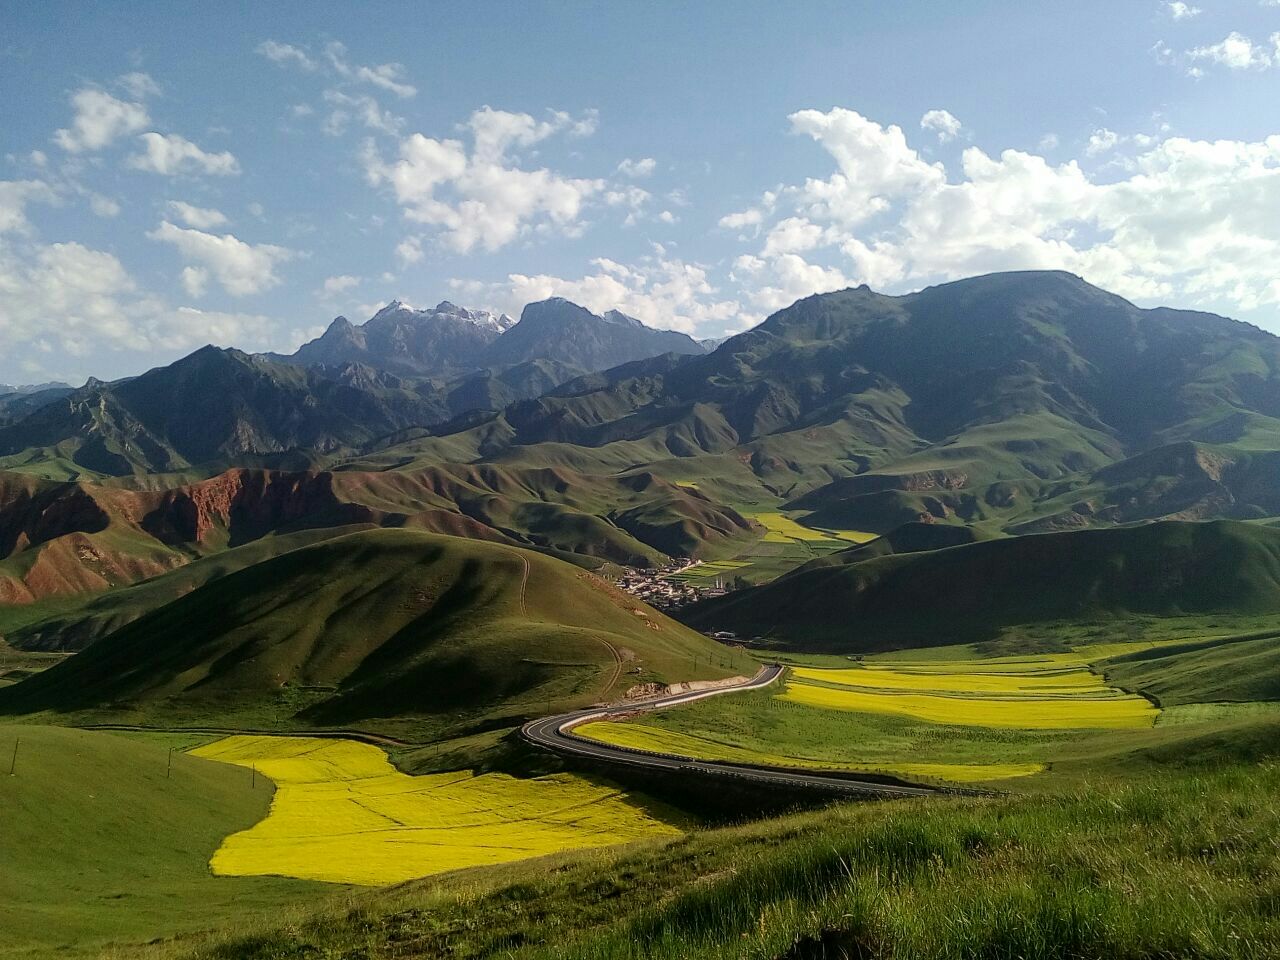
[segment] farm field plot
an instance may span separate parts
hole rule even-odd
[[[592,848],[682,833],[673,816],[645,808],[617,789],[567,774],[523,780],[500,774],[447,773],[413,777],[397,772],[380,749],[353,741],[296,737],[232,736],[191,751],[196,756],[254,768],[275,782],[277,790],[269,815],[253,827],[227,838],[211,860],[214,873],[227,876],[280,875],[322,881],[380,885],[472,866],[503,863],[565,851]]]
[[[981,764],[894,762],[846,762],[757,750],[717,741],[708,736],[696,736],[641,723],[622,723],[598,721],[575,728],[576,735],[622,747],[678,756],[758,765],[814,769],[885,773],[912,779],[940,780],[957,783],[983,782],[1026,776],[1041,772],[1045,765],[1035,762]]]
[[[794,541],[843,541],[843,545],[862,543],[876,538],[877,534],[855,530],[818,529],[801,524],[795,517],[779,511],[761,511],[742,514],[761,524],[767,531],[762,540],[767,543],[786,543]]]
[[[628,722],[586,725],[576,732],[622,746],[702,759],[888,773],[908,779],[962,783],[1022,781],[1049,770],[1084,770],[1100,756],[1115,756],[1168,742],[1198,728],[1199,715],[1189,712],[1174,730],[1158,725],[1161,714],[1149,700],[1110,686],[1101,672],[1089,669],[1089,664],[1147,648],[1150,644],[1096,644],[1069,652],[984,658],[970,652],[928,650],[860,660],[831,656],[797,657],[782,688],[688,705]]]
[[[789,702],[827,709],[900,715],[941,724],[1022,729],[1109,729],[1153,726],[1158,710],[1144,698],[1129,695],[1109,697],[1049,697],[1033,696],[1011,697],[971,696],[843,689],[802,682],[790,682],[780,698]]]
[[[728,577],[733,575],[739,570],[750,565],[750,560],[723,560],[703,562],[690,567],[678,573],[669,575],[667,579],[677,581],[691,581],[698,582],[718,577]]]

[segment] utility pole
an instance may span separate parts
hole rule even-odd
[[[251,764],[251,789],[256,789],[256,764]]]
[[[173,751],[173,747],[170,747],[168,753],[168,758],[166,772],[166,779],[170,779],[171,774]]]
[[[14,748],[10,766],[9,775],[12,776],[15,774],[17,756],[20,742],[20,738],[15,738]]]

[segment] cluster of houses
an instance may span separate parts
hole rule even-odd
[[[686,578],[678,578],[677,575],[697,564],[693,561],[679,560],[653,569],[629,569],[616,582],[620,588],[660,610],[669,611],[708,597],[722,596],[728,591],[719,579],[708,578],[705,584]]]

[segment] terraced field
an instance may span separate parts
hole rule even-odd
[[[380,885],[467,867],[510,862],[560,852],[681,834],[675,814],[642,806],[615,788],[567,774],[524,780],[503,775],[462,772],[411,777],[396,771],[379,748],[346,740],[294,737],[232,736],[191,751],[197,756],[256,769],[277,784],[270,814],[251,828],[228,837],[211,859],[214,873],[225,876],[274,875],[341,883]]]

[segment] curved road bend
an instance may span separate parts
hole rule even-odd
[[[845,776],[830,773],[794,771],[753,765],[699,760],[614,746],[574,735],[571,728],[590,722],[663,709],[718,695],[762,688],[774,682],[784,671],[780,664],[764,666],[752,679],[739,684],[683,693],[646,701],[585,709],[532,721],[522,726],[521,735],[526,741],[557,753],[650,769],[737,777],[785,788],[811,789],[854,796],[899,797],[932,795],[943,791],[931,787],[902,785],[855,779],[857,775]]]

